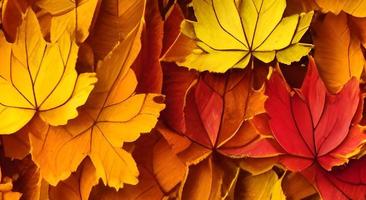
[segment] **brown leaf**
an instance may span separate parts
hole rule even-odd
[[[161,93],[163,76],[162,72],[162,68],[159,60],[162,48],[163,35],[164,23],[162,20],[156,0],[148,0],[146,5],[145,20],[146,21],[144,29],[142,33],[141,40],[142,45],[140,53],[132,67],[134,70],[139,81],[138,86],[136,90],[138,92],[144,93],[148,92]]]

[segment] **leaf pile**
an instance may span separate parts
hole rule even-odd
[[[366,1],[358,0],[149,0],[0,0],[0,200],[33,200],[188,199],[251,199],[362,200],[366,199],[366,123],[364,101],[366,94],[365,80],[366,22]]]

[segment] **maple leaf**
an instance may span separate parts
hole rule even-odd
[[[346,0],[338,0],[334,1],[324,0],[314,0],[317,4],[320,8],[321,7],[323,12],[332,12],[337,15],[342,11],[344,11],[347,13],[356,17],[366,17],[366,2],[362,0],[351,0],[353,1]]]
[[[51,17],[50,37],[51,41],[56,41],[65,31],[71,33],[78,43],[85,41],[89,34],[89,28],[91,24],[95,11],[100,0],[80,0],[76,1],[62,0],[35,0],[35,5],[41,8],[43,12],[50,13]]]
[[[226,74],[216,74],[204,73],[199,75],[186,69],[170,65],[164,69],[165,90],[167,107],[163,115],[163,120],[170,127],[167,127],[162,123],[157,126],[157,130],[163,135],[178,156],[189,168],[187,178],[181,185],[180,197],[188,199],[214,199],[227,197],[234,186],[240,170],[233,162],[232,158],[249,156],[246,152],[252,150],[252,143],[258,143],[258,146],[262,145],[263,138],[271,136],[264,136],[256,125],[259,125],[261,120],[255,122],[253,116],[265,111],[263,107],[265,99],[263,87],[256,92],[251,88],[254,74],[249,68],[244,71],[231,71]],[[265,166],[273,166],[274,159]],[[208,182],[202,186],[201,182]]]
[[[193,22],[187,20],[182,23],[182,33],[195,40],[197,45],[183,61],[178,61],[177,64],[202,71],[224,72],[231,68],[245,68],[252,56],[257,58],[262,61],[267,63],[271,61],[276,57],[279,62],[288,64],[299,59],[308,53],[312,46],[308,44],[299,43],[300,39],[306,31],[312,18],[313,12],[305,14],[296,14],[282,19],[282,15],[286,5],[286,0],[242,0],[236,4],[235,1],[227,0],[193,0],[193,6],[197,22]]]
[[[353,77],[359,79],[363,70],[365,63],[365,59],[362,52],[360,41],[350,29],[348,25],[348,18],[345,13],[341,13],[337,16],[329,12],[322,21],[320,19],[314,23],[314,45],[316,46],[314,55],[320,74],[329,90],[333,93],[337,93],[343,86],[347,82]]]
[[[264,102],[266,98],[264,95],[264,88],[257,90],[252,90],[252,83],[254,72],[249,69],[243,72],[237,71],[233,71],[228,74],[223,75],[205,73],[198,76],[192,72],[172,66],[168,66],[165,71],[165,81],[167,84],[165,90],[167,106],[163,116],[166,122],[178,132],[183,133],[196,142],[208,148],[214,148],[223,146],[229,140],[235,136],[241,126],[252,126],[245,121],[256,115],[264,112]]]
[[[268,83],[266,93],[269,97],[265,104],[266,109],[270,118],[270,124],[274,136],[282,148],[283,157],[280,162],[289,169],[295,171],[301,171],[315,164],[319,164],[324,170],[331,170],[332,167],[341,165],[347,162],[348,158],[358,153],[362,144],[366,142],[366,136],[356,122],[351,122],[355,114],[360,97],[360,92],[357,79],[353,78],[346,84],[340,92],[334,95],[328,92],[318,74],[314,60],[310,57],[307,74],[303,83],[301,89],[289,89],[279,72],[274,73]]]
[[[0,60],[2,67],[0,73],[0,91],[5,94],[0,99],[1,116],[3,119],[0,125],[0,133],[5,134],[10,134],[16,132],[32,119],[36,112],[46,122],[53,125],[63,125],[70,119],[75,118],[78,114],[76,108],[84,104],[96,81],[95,73],[85,73],[78,75],[75,69],[75,65],[78,48],[76,44],[71,40],[70,35],[66,33],[61,36],[57,43],[45,43],[36,17],[32,10],[28,10],[24,20],[19,29],[17,38],[15,43],[7,43],[3,35],[0,36]]]
[[[358,160],[351,160],[347,165],[339,167],[333,168],[330,172],[314,166],[301,173],[311,182],[314,183],[315,186],[324,200],[340,199],[365,199],[366,195],[366,180],[365,173],[366,159],[362,158]]]
[[[34,129],[31,133],[30,138],[32,149],[32,155],[34,160],[40,167],[41,175],[52,185],[56,185],[59,181],[67,178],[71,172],[75,171],[83,159],[87,156],[89,156],[96,170],[97,177],[102,179],[105,184],[109,186],[117,189],[122,187],[124,183],[133,184],[137,183],[138,170],[131,154],[122,148],[125,142],[134,142],[140,135],[140,133],[147,133],[153,128],[157,120],[160,111],[164,108],[164,104],[158,103],[154,100],[162,96],[157,94],[135,94],[135,89],[137,85],[136,77],[130,67],[139,52],[132,48],[136,45],[138,45],[142,27],[141,23],[128,37],[123,41],[102,61],[98,65],[97,69],[98,81],[85,106],[80,111],[79,117],[71,121],[65,126],[54,127],[48,126]]]
[[[178,157],[164,138],[155,131],[151,134],[142,136],[136,143],[135,149],[133,155],[138,165],[139,170],[141,173],[139,177],[139,183],[134,186],[129,185],[118,191],[106,187],[100,184],[94,188],[91,194],[91,199],[119,199],[123,198],[128,199],[158,199],[169,198],[176,199],[180,183],[184,180],[186,174],[188,169]]]

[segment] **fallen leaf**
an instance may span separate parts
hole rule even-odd
[[[348,18],[345,13],[341,13],[337,16],[331,13],[328,13],[323,20],[318,20],[313,24],[314,32],[314,40],[315,50],[314,57],[318,67],[320,75],[323,79],[326,86],[333,93],[337,93],[353,76],[359,79],[365,64],[365,59],[362,52],[360,40],[351,32],[348,26]]]
[[[12,44],[6,42],[3,35],[0,36],[1,54],[1,65],[4,66],[0,72],[1,78],[1,83],[0,92],[8,94],[0,98],[2,122],[0,124],[0,133],[5,134],[10,134],[16,132],[29,122],[36,113],[45,121],[52,125],[61,125],[66,124],[69,119],[75,118],[78,114],[76,108],[84,104],[96,81],[95,73],[85,73],[78,75],[75,69],[75,65],[78,48],[76,44],[71,40],[70,35],[66,33],[61,36],[57,43],[46,43],[43,38],[35,15],[32,10],[28,10],[23,22],[19,29],[16,42]]]
[[[50,38],[51,42],[56,41],[66,32],[71,33],[78,43],[84,42],[89,34],[89,29],[96,9],[99,2],[99,0],[79,0],[75,1],[63,0],[36,0],[35,4],[42,9],[41,12],[48,12],[51,16]]]
[[[75,171],[83,159],[87,156],[90,158],[96,170],[97,177],[102,179],[104,184],[117,189],[122,188],[124,183],[133,184],[137,184],[138,170],[133,158],[129,152],[122,148],[125,142],[133,142],[139,137],[141,133],[148,133],[154,127],[160,112],[165,107],[161,102],[163,97],[158,94],[135,94],[137,82],[134,72],[129,68],[137,55],[136,48],[139,44],[139,38],[142,26],[138,26],[130,36],[120,43],[103,61],[99,62],[96,72],[99,80],[89,98],[85,106],[81,108],[79,117],[71,121],[65,126],[39,128],[31,132],[30,139],[32,147],[32,156],[35,161],[40,167],[41,175],[52,185],[56,185],[59,181],[68,178],[70,173]]]
[[[167,124],[171,125],[177,132],[181,132],[195,141],[206,147],[220,147],[233,137],[245,121],[256,115],[264,112],[264,102],[266,98],[264,95],[264,88],[257,90],[253,90],[251,86],[254,74],[249,68],[244,71],[237,70],[227,74],[212,74],[206,73],[202,74],[198,77],[193,73],[175,66],[168,66],[165,71],[165,81],[171,83],[165,87],[165,93],[168,97],[166,100],[168,108],[164,111]]]
[[[253,56],[266,63],[271,62],[276,57],[279,62],[288,64],[299,59],[305,55],[311,50],[312,46],[308,44],[299,43],[300,39],[306,31],[312,19],[313,11],[306,14],[297,14],[281,19],[286,6],[286,0],[275,1],[273,0],[243,0],[236,4],[234,1],[226,0],[222,1],[214,0],[207,1],[201,0],[193,0],[193,6],[197,22],[186,20],[182,23],[182,33],[196,41],[196,46],[186,58],[182,61],[176,62],[180,65],[200,71],[224,72],[231,68],[245,68]]]
[[[172,65],[167,65],[164,69],[165,75],[164,79],[171,84],[165,87],[167,107],[164,114],[164,121],[168,126],[161,123],[156,128],[169,143],[173,150],[184,163],[189,166],[187,177],[180,188],[180,197],[184,199],[215,199],[227,197],[235,184],[240,168],[234,163],[234,159],[248,156],[253,147],[252,143],[257,143],[260,147],[262,139],[270,137],[268,132],[266,136],[261,136],[264,130],[268,131],[259,119],[254,123],[256,116],[264,111],[264,88],[257,90],[251,89],[254,74],[249,68],[244,71],[235,70],[222,74],[202,73],[198,76],[192,71]],[[202,182],[208,183],[202,185]]]
[[[166,109],[162,112],[162,116],[165,120],[167,124],[172,127],[181,132],[184,132],[186,129],[184,119],[184,107],[187,93],[190,88],[196,84],[198,76],[198,73],[193,71],[188,71],[188,69],[180,68],[173,63],[163,63],[163,73],[164,77],[163,93],[167,95],[166,102]]]
[[[307,74],[303,83],[301,89],[290,89],[279,72],[274,72],[268,83],[266,93],[269,97],[265,103],[265,107],[270,119],[270,126],[277,141],[283,149],[282,152],[284,154],[280,161],[284,166],[293,171],[301,171],[313,165],[318,164],[324,169],[330,171],[332,167],[341,165],[347,162],[349,158],[359,152],[362,144],[366,142],[366,136],[356,122],[351,122],[356,111],[360,97],[360,91],[358,85],[358,81],[354,78],[349,81],[340,92],[334,95],[328,92],[318,74],[314,60],[310,57]]]
[[[153,199],[172,198],[176,198],[179,185],[184,178],[187,170],[187,168],[177,156],[166,141],[158,133],[154,132],[153,134],[145,135],[138,140],[134,149],[133,155],[136,160],[139,170],[141,173],[139,177],[139,183],[134,186],[129,185],[118,191],[112,190],[105,186],[99,185],[92,190],[91,199]]]
[[[140,53],[133,66],[132,67],[136,74],[138,80],[140,80],[136,91],[142,93],[147,92],[151,92],[160,93],[162,89],[162,82],[163,78],[162,69],[159,58],[162,50],[162,46],[164,26],[164,22],[161,17],[157,2],[153,0],[148,0],[146,5],[145,20],[146,21],[144,29],[142,33],[141,39],[142,45]]]

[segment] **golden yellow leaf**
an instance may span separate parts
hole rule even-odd
[[[343,86],[349,80],[354,76],[359,80],[365,63],[365,59],[362,52],[361,43],[358,37],[355,36],[350,30],[348,26],[348,18],[345,13],[341,13],[337,16],[331,13],[328,13],[323,20],[319,20],[314,23],[314,35],[313,39],[315,47],[315,52],[314,57],[319,70],[319,72],[327,88],[333,93],[338,92]]]
[[[88,37],[89,33],[89,29],[99,0],[77,0],[73,1],[67,0],[37,0],[35,4],[44,11],[52,15],[51,24],[51,41],[57,41],[65,31],[72,33],[78,42],[82,42]]]
[[[62,35],[56,43],[46,43],[43,38],[35,15],[32,10],[28,10],[24,20],[19,29],[15,43],[7,43],[2,33],[0,33],[0,64],[2,67],[0,70],[0,92],[7,95],[1,95],[0,102],[1,117],[0,130],[0,134],[10,134],[17,131],[30,121],[36,113],[45,121],[52,125],[61,125],[66,124],[69,119],[75,118],[78,114],[76,108],[84,104],[96,81],[95,73],[85,73],[78,75],[75,69],[75,65],[78,49],[77,45],[71,40],[70,35],[66,33]]]
[[[278,178],[277,174],[272,170],[271,170],[262,174],[254,176],[248,176],[240,180],[241,182],[240,194],[240,199],[263,200],[271,199],[272,200],[285,200],[286,198],[282,190],[281,184],[282,180],[282,178]]]
[[[332,12],[337,15],[343,10],[344,11],[351,15],[355,16],[356,17],[366,17],[366,1],[362,0],[315,0],[316,3],[322,8],[324,12]]]
[[[195,69],[202,71],[224,72],[231,68],[245,68],[252,56],[266,63],[270,62],[276,58],[280,62],[288,64],[298,60],[309,52],[312,47],[310,44],[299,43],[300,39],[306,31],[312,19],[313,12],[298,14],[282,18],[286,5],[286,0],[244,0],[237,2],[230,0],[193,0],[193,6],[197,22],[186,20],[182,23],[182,32],[189,37],[196,41],[197,47],[187,56],[183,62],[176,62],[180,65]]]
[[[175,199],[179,184],[184,178],[186,171],[186,167],[172,150],[167,142],[156,132],[152,132],[151,134],[142,136],[135,144],[133,155],[136,160],[140,172],[139,179],[139,183],[136,185],[127,185],[118,191],[100,184],[93,188],[92,192],[90,195],[90,199],[94,200],[135,199],[143,200],[144,199]]]
[[[122,148],[125,142],[130,142],[134,141],[143,133],[150,132],[156,123],[160,112],[166,105],[156,102],[156,99],[163,98],[159,94],[135,94],[135,90],[137,82],[134,72],[129,68],[136,57],[139,49],[136,49],[140,42],[139,37],[141,35],[142,23],[102,61],[99,63],[97,69],[98,81],[85,106],[81,108],[79,117],[71,121],[65,126],[39,128],[33,131],[30,137],[31,144],[33,148],[31,152],[34,160],[40,167],[41,175],[52,185],[56,185],[59,181],[67,178],[71,172],[75,171],[83,159],[87,156],[89,156],[96,170],[97,177],[102,179],[104,184],[117,189],[123,187],[123,183],[133,184],[137,184],[138,171],[135,162],[130,153]]]

